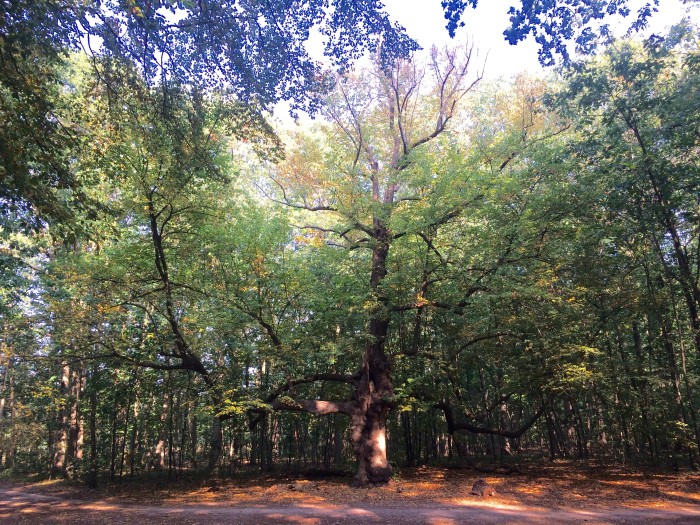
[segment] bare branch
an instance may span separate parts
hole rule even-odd
[[[479,83],[483,77],[483,70],[477,73],[473,81],[468,85],[464,85],[472,56],[473,45],[459,50],[452,50],[444,49],[441,56],[434,46],[431,55],[431,68],[438,83],[438,114],[435,126],[432,132],[414,141],[408,148],[409,152],[419,146],[432,140],[444,132],[447,124],[452,118],[459,101]],[[446,67],[440,64],[440,58],[447,62]],[[458,58],[458,53],[463,53],[462,62]]]
[[[314,212],[323,211],[328,211],[338,213],[340,212],[334,207],[321,205],[313,206],[306,203],[295,203],[289,200],[284,187],[278,180],[271,176],[269,178],[276,184],[282,193],[282,200],[276,198],[260,186],[257,185],[258,189],[262,192],[264,196],[273,202],[292,208],[301,209]]]

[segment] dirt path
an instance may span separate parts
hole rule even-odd
[[[0,489],[0,522],[4,524],[45,524],[156,525],[177,523],[181,525],[261,525],[284,524],[314,525],[367,524],[379,523],[398,524],[454,525],[469,523],[504,524],[513,523],[545,523],[549,524],[570,523],[605,524],[673,523],[690,525],[700,523],[700,506],[678,506],[671,509],[631,509],[627,508],[589,509],[581,508],[551,509],[528,506],[486,503],[482,504],[440,505],[413,507],[382,505],[361,506],[353,505],[296,504],[287,506],[257,506],[239,507],[222,504],[165,506],[116,503],[102,500],[88,501],[24,492],[12,489]]]

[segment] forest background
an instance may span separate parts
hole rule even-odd
[[[248,468],[353,468],[355,485],[386,484],[397,465],[574,457],[699,468],[700,260],[699,228],[700,58],[696,25],[691,18],[644,40],[613,38],[604,17],[629,11],[626,1],[525,2],[511,12],[510,42],[535,35],[542,64],[560,64],[554,75],[488,82],[471,44],[437,49],[414,59],[418,46],[373,2],[149,2],[60,1],[6,1],[0,22],[0,199],[2,203],[0,259],[0,463],[5,470],[84,478],[94,487],[100,475],[119,478],[154,470],[176,477],[187,471],[225,472]],[[293,112],[313,112],[318,122],[308,128],[275,129],[269,122],[271,108],[284,99]],[[305,44],[314,29],[326,40],[326,65],[309,58]],[[465,2],[444,2],[449,32],[458,31]],[[650,5],[629,16],[631,26],[643,27],[655,7]],[[364,53],[364,67],[350,67]]]

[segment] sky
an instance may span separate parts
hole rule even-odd
[[[476,9],[466,8],[463,18],[466,26],[458,30],[457,39],[462,42],[467,38],[474,43],[482,62],[486,58],[486,78],[510,77],[526,70],[534,73],[542,70],[537,60],[537,46],[531,37],[515,46],[511,46],[504,40],[503,31],[509,26],[508,7],[515,4],[517,0],[480,0]],[[426,50],[434,44],[438,46],[451,43],[447,32],[440,0],[383,0],[387,11],[391,17],[405,27],[408,33],[418,41]],[[665,28],[679,21],[688,6],[684,6],[680,0],[661,0],[659,11],[653,15],[648,33],[663,33]],[[616,34],[624,34],[636,9],[645,2],[637,0],[630,1],[633,12],[627,20],[606,20],[613,28],[617,27]],[[693,11],[694,18],[700,22],[700,15],[696,6]]]
[[[509,25],[508,7],[520,2],[516,0],[480,0],[476,9],[466,8],[463,18],[466,27],[458,29],[455,41],[449,37],[440,0],[382,0],[390,17],[405,27],[409,34],[427,51],[434,45],[440,46],[466,42],[473,43],[476,54],[473,58],[480,69],[484,66],[484,79],[489,80],[501,77],[508,79],[524,71],[534,74],[544,72],[537,59],[538,46],[531,37],[513,47],[504,40],[503,32]],[[663,34],[667,28],[680,20],[687,9],[691,9],[690,17],[700,24],[700,5],[684,5],[682,0],[661,0],[659,10],[653,16],[646,34]],[[629,0],[632,11],[630,17],[616,21],[611,19],[605,20],[618,35],[623,36],[636,9],[648,0]],[[283,102],[276,107],[274,114],[285,126],[292,122],[288,114],[289,105]],[[319,42],[312,42],[308,50],[314,58],[322,58],[322,47]],[[306,116],[301,115],[300,123],[307,126],[311,122]]]
[[[533,70],[541,70],[537,60],[537,46],[531,41],[523,42],[517,46],[510,46],[503,39],[502,33],[508,25],[507,11],[510,4],[509,0],[481,0],[476,10],[468,8],[464,14],[465,27],[458,29],[456,36],[458,42],[469,42],[474,44],[474,49],[478,52],[477,63],[482,64],[486,60],[486,76],[493,78],[503,75],[516,74],[524,69]],[[409,35],[416,39],[424,49],[429,50],[432,46],[455,45],[445,28],[446,20],[439,0],[384,0],[387,11],[391,17],[405,27]]]

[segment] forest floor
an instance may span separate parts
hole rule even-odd
[[[521,472],[508,474],[480,473],[471,470],[428,467],[401,470],[395,481],[384,487],[356,489],[349,487],[349,478],[298,476],[283,473],[218,479],[214,482],[184,476],[178,481],[150,478],[105,484],[91,491],[80,484],[59,481],[6,480],[0,481],[0,524],[31,524],[35,523],[129,525],[178,523],[184,525],[240,525],[290,523],[305,525],[324,525],[370,523],[449,525],[468,523],[584,523],[592,524],[625,523],[700,523],[700,474],[601,466],[562,462],[521,468]],[[481,477],[497,489],[497,496],[483,498],[470,494],[472,483]]]

